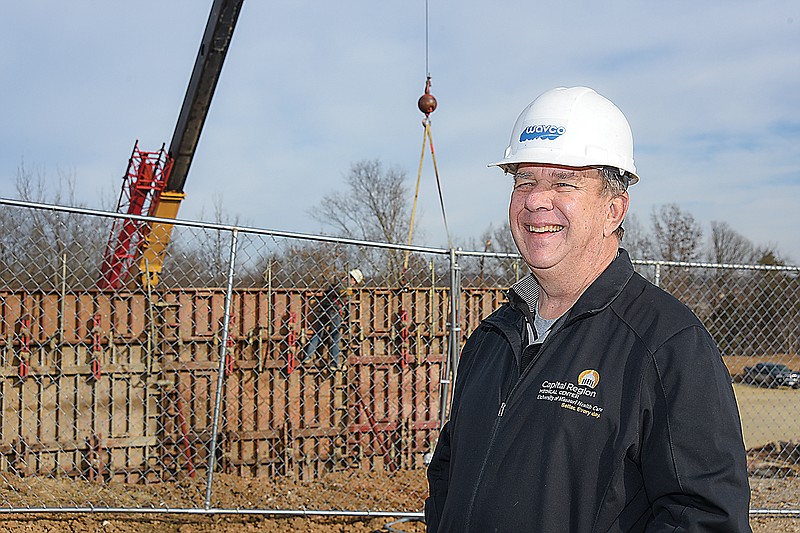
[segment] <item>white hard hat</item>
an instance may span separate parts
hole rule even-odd
[[[519,116],[515,124],[509,145],[502,160],[488,166],[498,166],[507,172],[513,172],[519,163],[540,163],[571,167],[604,166],[616,167],[629,175],[629,185],[638,182],[633,157],[633,140],[629,123],[623,114],[613,103],[590,88],[582,87],[560,87],[545,92],[528,105]]]
[[[363,281],[364,276],[360,269],[354,269],[349,271],[349,275],[353,278],[356,283],[359,284]]]

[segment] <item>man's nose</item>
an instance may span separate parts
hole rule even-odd
[[[548,190],[543,187],[537,187],[529,191],[525,199],[525,208],[531,211],[535,211],[541,209],[552,209],[552,191]]]

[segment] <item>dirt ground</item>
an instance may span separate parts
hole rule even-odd
[[[30,513],[0,515],[0,530],[12,532],[41,533],[69,532],[74,533],[104,533],[109,532],[132,533],[244,533],[255,532],[278,533],[302,532],[309,533],[368,533],[391,532],[421,533],[425,531],[424,524],[419,520],[384,516],[379,517],[256,515],[203,515],[144,513],[113,514],[91,513]],[[788,477],[783,479],[751,478],[752,509],[790,510],[799,508],[800,477]],[[242,480],[238,482],[233,479],[225,480],[226,492],[218,502],[218,507],[253,509],[253,493],[265,489],[274,493],[287,492],[284,487],[277,489],[273,481]],[[800,517],[758,515],[751,518],[752,529],[756,533],[800,532]],[[319,496],[325,489],[310,484],[305,491],[300,491],[289,499],[263,498],[259,503],[272,499],[277,509],[297,509],[305,506],[297,502],[310,501],[315,493]],[[410,487],[405,487],[393,502],[380,507],[387,508],[392,505],[399,509],[405,495],[410,494],[414,499],[421,496]],[[384,490],[386,478],[366,477],[375,484],[375,495]],[[369,485],[363,478],[351,483],[365,488]],[[65,495],[76,488],[74,484],[62,488]],[[51,495],[56,489],[52,485],[41,488]],[[9,494],[0,489],[0,495],[7,503]],[[330,508],[354,508],[359,507],[338,505]],[[26,498],[41,498],[28,493]],[[57,483],[70,485],[70,481],[61,481]],[[179,505],[179,497],[172,505]],[[297,491],[297,485],[292,485],[292,490]]]
[[[22,515],[6,517],[0,521],[4,531],[12,532],[41,533],[69,532],[74,533],[104,533],[108,532],[131,533],[238,533],[260,532],[267,533],[343,533],[347,532],[360,533],[398,532],[421,533],[425,531],[423,523],[418,521],[401,522],[392,518],[375,518],[365,519],[341,517],[287,517],[283,518],[267,517],[203,517],[173,516],[151,517],[136,515],[127,516],[79,515]],[[768,517],[760,516],[751,518],[751,526],[754,533],[800,533],[800,518]]]
[[[425,531],[423,523],[418,521],[401,522],[396,518],[375,518],[365,519],[342,517],[263,517],[182,516],[177,515],[154,517],[138,515],[125,516],[115,515],[67,515],[53,516],[20,515],[0,520],[3,530],[8,532],[45,533],[69,532],[74,533],[236,533],[262,532],[267,533],[367,533],[391,531],[420,533]]]

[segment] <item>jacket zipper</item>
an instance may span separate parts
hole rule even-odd
[[[510,390],[506,396],[505,400],[501,404],[498,414],[498,418],[503,416],[507,405],[509,402],[512,395],[527,374],[531,372],[531,368],[535,365],[536,361],[540,358],[545,348],[549,343],[550,340],[564,328],[560,327],[557,331],[552,331],[546,338],[539,349],[538,353],[532,359],[525,370],[521,373],[517,381]]]
[[[487,450],[479,471],[478,477],[474,486],[467,510],[465,524],[465,532],[469,532],[474,505],[484,472],[486,465],[491,454],[498,428],[507,406],[513,393],[522,381],[524,376],[528,374],[536,362],[540,357],[547,344],[550,339],[563,329],[563,325],[558,331],[552,331],[546,338],[535,357],[531,361],[525,370],[519,377],[500,405],[498,413],[492,428],[492,431]]]
[[[484,472],[486,465],[491,454],[500,421],[501,414],[498,414],[494,422],[486,453],[482,462],[477,479],[474,485],[466,514],[465,526],[464,531],[469,533],[472,514],[473,516],[474,505]],[[506,402],[501,403],[501,413],[504,409]]]

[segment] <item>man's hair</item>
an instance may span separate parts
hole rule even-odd
[[[602,181],[602,192],[612,197],[620,195],[627,190],[629,179],[625,172],[615,167],[604,166],[598,168]],[[614,233],[616,234],[619,241],[622,241],[624,234],[624,229],[621,223]]]

